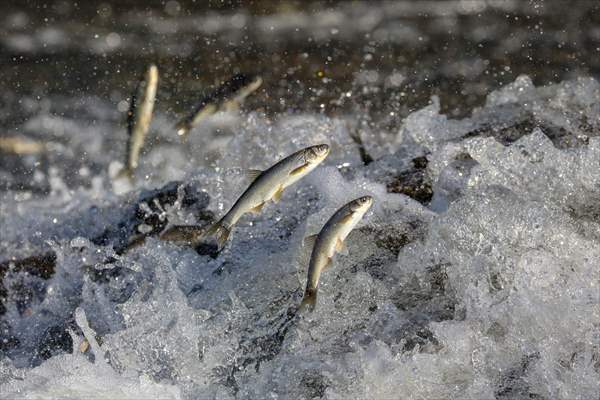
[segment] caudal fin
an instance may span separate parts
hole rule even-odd
[[[215,235],[219,248],[222,248],[228,239],[232,230],[223,224],[222,220],[221,220],[211,226],[206,232],[204,236],[206,237],[210,236]]]
[[[130,181],[128,182],[133,182],[134,180],[134,175],[133,171],[129,168],[125,166],[118,173],[115,177],[114,179],[116,180],[126,178]]]
[[[299,308],[300,311],[307,309],[311,312],[315,310],[317,298],[317,290],[315,289],[309,289],[307,288]]]

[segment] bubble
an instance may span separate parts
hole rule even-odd
[[[112,48],[118,47],[121,43],[121,38],[119,34],[115,32],[112,32],[107,35],[105,40],[106,40],[107,45],[111,47]]]
[[[174,0],[169,0],[165,5],[164,11],[169,15],[171,16],[175,16],[179,14],[181,10],[181,6],[178,2]]]
[[[129,107],[129,102],[126,100],[120,100],[117,106],[118,111],[123,113],[128,111]]]

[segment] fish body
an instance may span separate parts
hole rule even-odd
[[[254,180],[223,218],[208,230],[206,235],[216,234],[220,248],[228,238],[232,228],[244,214],[251,211],[258,213],[267,201],[272,200],[277,202],[280,198],[284,189],[301,179],[319,165],[329,153],[330,147],[325,144],[321,144],[303,149],[283,159],[265,171],[254,171],[253,176]]]
[[[230,110],[238,108],[245,98],[258,89],[262,83],[262,78],[257,76],[252,76],[239,74],[225,82],[214,91],[204,98],[196,108],[193,113],[182,119],[176,126],[178,136],[186,137],[191,130],[203,120],[221,110]]]
[[[0,137],[0,152],[4,152],[9,154],[26,155],[37,154],[42,152],[46,150],[46,144],[41,142],[34,141],[24,138],[16,136],[10,136],[6,137]]]
[[[138,166],[141,150],[144,144],[150,125],[157,91],[158,79],[158,70],[155,65],[151,65],[138,85],[136,92],[132,97],[127,120],[129,140],[127,147],[127,154],[126,165],[122,173],[127,175],[131,178],[135,170]]]
[[[318,286],[321,273],[331,264],[332,259],[336,252],[345,252],[344,241],[349,234],[355,227],[374,202],[371,196],[365,196],[354,200],[341,207],[327,222],[316,237],[313,237],[314,243],[310,259],[308,271],[308,277],[304,297],[301,304],[300,309],[308,307],[313,310],[316,304]],[[307,238],[309,243],[312,238]]]

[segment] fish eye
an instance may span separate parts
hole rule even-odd
[[[372,197],[370,196],[364,196],[360,198],[359,197],[358,201],[360,205],[363,205],[368,204],[372,202]]]

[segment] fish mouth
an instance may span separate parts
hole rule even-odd
[[[328,156],[331,150],[331,147],[327,144],[320,144],[311,147],[311,151],[312,151],[315,157],[315,161],[318,162],[322,161],[324,158]]]

